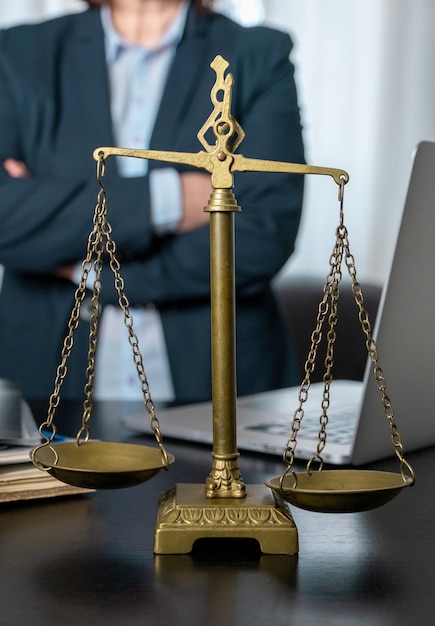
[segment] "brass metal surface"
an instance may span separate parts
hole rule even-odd
[[[110,147],[98,147],[94,152],[100,189],[82,275],[62,352],[62,362],[58,371],[47,420],[42,426],[51,435],[31,453],[34,463],[65,483],[88,488],[105,488],[128,487],[148,480],[175,460],[164,448],[136,336],[132,328],[132,320],[107,216],[106,193],[102,182],[107,158],[114,156],[136,157],[189,165],[205,170],[211,174],[212,192],[205,210],[210,213],[210,264],[213,434],[212,467],[204,485],[180,484],[161,496],[158,509],[154,550],[158,554],[182,554],[190,552],[197,539],[226,537],[257,539],[264,554],[296,554],[298,550],[298,534],[287,503],[312,511],[338,513],[362,511],[378,507],[395,497],[403,488],[414,483],[414,472],[405,459],[401,439],[394,421],[394,413],[385,390],[385,382],[367,317],[343,218],[343,193],[349,177],[345,170],[248,158],[235,152],[246,134],[231,114],[232,74],[225,74],[229,63],[218,55],[211,64],[217,78],[211,92],[213,109],[197,135],[205,151],[190,153]],[[238,466],[236,400],[235,284],[234,213],[241,210],[233,193],[233,173],[247,171],[329,175],[339,187],[340,218],[326,282],[299,397],[300,403],[294,415],[291,434],[284,449],[283,459],[287,467],[281,476],[269,479],[265,485],[245,485]],[[334,358],[335,329],[343,259],[348,268],[370,359],[390,427],[392,442],[401,467],[401,474],[360,470],[323,471],[322,451],[326,445],[330,388]],[[125,324],[128,330],[150,424],[159,448],[152,448],[136,445],[89,441],[88,421],[91,414],[95,355],[100,311],[101,269],[104,251],[109,256]],[[89,350],[88,379],[82,426],[74,443],[53,444],[56,428],[52,423],[72,344],[72,335],[78,323],[80,305],[84,298],[88,274],[92,266],[97,273],[93,291]],[[296,474],[293,470],[294,455],[313,369],[325,318],[329,324],[327,353],[325,361],[324,392],[317,449],[304,474]],[[310,471],[313,461],[319,462],[319,471]],[[215,144],[209,144],[207,137],[214,134]]]
[[[76,486],[94,489],[108,489],[130,487],[149,480],[166,467],[166,458],[162,456],[161,449],[135,444],[126,444],[101,441],[89,441],[80,445],[76,442],[66,442],[41,446],[34,451],[34,462],[39,468],[47,471],[58,480]],[[168,464],[174,461],[174,456],[166,452]]]
[[[288,502],[300,508],[315,512],[334,513],[344,513],[366,511],[385,504],[399,494],[404,487],[413,485],[413,479],[404,479],[401,474],[389,472],[366,470],[326,470],[309,473],[300,473],[293,475],[275,477],[265,482],[273,491],[280,495]]]
[[[211,175],[212,188],[217,189],[231,189],[233,185],[233,172],[239,171],[278,172],[301,174],[316,174],[332,176],[337,184],[341,185],[348,182],[349,176],[344,170],[301,164],[248,158],[234,152],[246,136],[238,121],[231,115],[231,105],[233,77],[230,73],[225,74],[229,64],[222,56],[217,55],[210,65],[216,74],[216,80],[211,92],[211,101],[214,106],[212,111],[197,134],[198,139],[206,150],[195,153],[184,153],[178,152],[110,147],[100,147],[94,150],[93,156],[96,161],[106,159],[110,156],[121,156],[141,158],[192,165],[198,168],[207,170]],[[216,140],[214,145],[209,144],[206,138],[208,131],[212,131]],[[224,94],[222,99],[218,99],[220,94]],[[217,206],[215,210],[223,210]]]
[[[350,177],[344,170],[248,158],[234,152],[245,136],[244,131],[231,114],[231,93],[234,76],[225,73],[229,65],[219,54],[210,65],[216,74],[216,80],[210,94],[214,108],[196,136],[206,150],[195,153],[186,153],[152,150],[141,150],[113,147],[100,147],[94,150],[94,159],[101,163],[111,156],[136,157],[191,165],[210,172],[213,191],[209,201],[204,210],[210,212],[210,241],[211,259],[210,270],[211,292],[213,436],[212,467],[206,482],[205,491],[208,498],[244,498],[246,494],[245,486],[238,467],[238,457],[236,437],[236,377],[235,336],[234,213],[240,210],[232,191],[233,185],[233,172],[239,171],[278,172],[331,175],[340,188],[340,193]],[[216,142],[210,145],[205,137],[211,132]]]
[[[193,484],[179,484],[161,496],[159,503],[156,527],[154,551],[157,554],[185,554],[191,552],[196,540],[208,538],[254,539],[258,541],[261,551],[266,554],[296,554],[298,550],[298,533],[287,504],[278,493],[273,495],[264,485],[246,485],[247,496],[242,500],[234,498],[211,499],[207,498],[201,485]]]
[[[380,506],[393,498],[405,487],[414,484],[414,472],[405,459],[402,443],[394,419],[394,412],[387,394],[385,381],[367,317],[344,222],[343,203],[344,187],[349,179],[348,173],[340,169],[248,158],[235,152],[245,136],[244,131],[231,114],[232,74],[225,74],[229,64],[218,55],[210,65],[217,75],[211,94],[213,109],[197,135],[204,149],[196,153],[186,153],[99,146],[94,152],[100,190],[94,223],[96,238],[90,237],[75,309],[63,354],[65,360],[68,355],[92,255],[96,253],[97,280],[94,287],[90,347],[90,374],[88,386],[88,406],[75,444],[53,444],[51,439],[35,450],[34,461],[59,479],[75,485],[94,488],[123,487],[147,480],[174,460],[164,449],[135,334],[130,332],[146,405],[159,450],[137,446],[88,441],[87,421],[90,415],[96,333],[99,311],[99,292],[104,237],[117,284],[126,326],[131,329],[131,320],[109,225],[106,219],[106,194],[102,182],[107,158],[114,156],[136,157],[189,165],[210,172],[213,191],[204,210],[210,213],[210,262],[213,435],[212,466],[205,485],[180,484],[163,495],[159,503],[155,540],[155,552],[159,554],[178,554],[190,552],[196,539],[207,537],[257,538],[263,553],[293,554],[298,552],[297,530],[286,503],[312,511],[336,513],[363,511]],[[269,479],[265,486],[257,485],[246,486],[239,470],[236,431],[235,278],[234,213],[241,210],[233,193],[233,173],[246,171],[330,175],[339,187],[340,218],[326,282],[300,392],[300,404],[294,415],[291,434],[284,449],[283,459],[287,467],[281,476]],[[400,462],[400,474],[362,470],[323,470],[322,452],[326,444],[330,388],[334,358],[335,326],[337,319],[342,262],[348,269],[368,352],[390,430],[395,453]],[[300,428],[323,324],[326,319],[328,323],[324,394],[317,449],[304,474],[297,474],[292,470],[297,433]],[[61,366],[56,388],[59,392],[65,369]],[[319,471],[310,471],[313,461],[319,462]],[[207,138],[214,134],[215,144],[209,144]],[[44,426],[52,427],[51,417]],[[79,443],[84,434],[86,443]]]
[[[253,504],[238,467],[238,457],[236,433],[235,283],[234,242],[234,213],[241,210],[233,194],[233,173],[237,171],[278,172],[330,175],[339,186],[339,199],[343,197],[343,188],[350,178],[344,170],[247,158],[235,152],[245,136],[244,131],[231,114],[232,74],[225,74],[229,63],[218,55],[210,65],[217,75],[211,94],[213,109],[196,136],[205,149],[195,154],[163,151],[100,147],[94,151],[94,159],[102,165],[109,156],[136,157],[191,165],[210,172],[213,191],[205,210],[210,212],[210,257],[211,311],[213,438],[212,465],[205,487],[191,486],[187,489],[181,486],[167,494],[160,503],[156,534],[155,551],[159,553],[182,553],[190,550],[195,538],[206,536],[251,536],[255,528],[263,551],[274,553],[293,553],[297,551],[297,530],[288,510],[283,514],[284,499],[275,490],[266,510],[257,503]],[[208,143],[210,132],[215,136],[214,146]]]
[[[236,431],[236,378],[235,313],[234,238],[234,212],[213,210],[210,216],[210,254],[211,300],[212,354],[213,434],[212,469],[206,481],[206,496],[211,497],[233,497],[242,498],[246,495],[244,482],[238,468],[238,457]]]
[[[196,136],[205,149],[197,153],[186,153],[99,146],[94,152],[100,190],[81,281],[63,350],[47,422],[41,426],[52,433],[47,441],[33,451],[33,462],[61,480],[79,486],[98,488],[130,486],[149,479],[174,460],[164,449],[132,321],[107,217],[106,194],[102,181],[107,158],[114,156],[136,157],[189,165],[205,170],[211,174],[212,192],[205,210],[210,213],[210,261],[213,433],[212,467],[205,485],[178,485],[163,495],[159,504],[154,551],[159,554],[190,553],[195,540],[206,537],[257,538],[264,553],[293,554],[298,551],[297,531],[286,502],[307,510],[339,513],[367,510],[385,504],[415,480],[413,470],[406,461],[391,405],[385,390],[385,382],[363,303],[343,216],[343,193],[349,177],[345,170],[248,158],[235,152],[246,134],[231,114],[232,75],[226,73],[228,62],[218,55],[211,64],[217,78],[211,91],[212,111]],[[281,476],[268,480],[265,486],[245,485],[238,466],[236,415],[235,292],[234,212],[241,211],[233,192],[233,173],[247,171],[329,175],[339,187],[340,218],[322,300],[300,391],[300,404],[294,415],[291,434],[284,449],[283,459],[287,467]],[[325,447],[340,281],[342,260],[347,264],[369,354],[390,428],[392,442],[401,467],[401,474],[355,470],[323,471],[322,451]],[[109,253],[125,324],[128,328],[151,426],[160,450],[138,446],[89,441],[88,419],[91,415],[94,367],[101,282],[101,266],[104,251]],[[87,396],[82,425],[76,443],[53,444],[55,429],[52,419],[66,370],[65,363],[69,354],[93,254],[97,278],[94,284],[90,339]],[[324,393],[317,451],[308,464],[305,475],[293,472],[294,453],[310,385],[310,379],[325,318],[329,322],[327,355],[325,361]],[[319,461],[319,471],[310,471],[313,461]],[[214,134],[215,144],[209,144],[207,137]]]
[[[207,171],[212,174],[212,184],[215,189],[230,189],[234,186],[232,172],[263,172],[290,173],[303,175],[308,174],[326,175],[331,176],[338,185],[348,183],[349,177],[347,172],[340,169],[285,162],[249,158],[239,154],[230,155],[224,151],[225,159],[218,158],[216,148],[212,152],[184,153],[167,151],[132,149],[105,146],[96,148],[93,153],[94,160],[105,159],[111,156],[121,156],[156,160],[196,166]],[[223,151],[219,150],[219,156]]]

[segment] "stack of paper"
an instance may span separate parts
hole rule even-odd
[[[31,450],[41,442],[41,438],[27,403],[22,400],[21,416],[18,416],[15,438],[6,437],[11,433],[2,430],[0,425],[0,502],[6,502],[84,493],[90,490],[68,485],[51,476],[48,472],[39,469],[32,464],[30,456]]]
[[[88,492],[88,490],[65,484],[53,477],[47,472],[36,468],[30,460],[30,449],[26,448],[11,447],[4,449],[0,449],[0,502],[6,502],[75,494]],[[14,459],[11,463],[10,459]]]

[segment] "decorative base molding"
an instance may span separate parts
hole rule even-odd
[[[204,485],[198,484],[179,484],[175,487],[161,495],[159,502],[155,536],[154,553],[159,554],[185,554],[192,551],[194,542],[198,539],[209,538],[247,538],[257,540],[262,552],[266,554],[298,554],[298,533],[287,503],[264,485],[247,485],[245,498],[221,498],[215,499],[206,497]]]
[[[239,470],[238,463],[239,453],[234,454],[232,459],[230,455],[225,455],[225,458],[220,458],[217,454],[212,453],[213,460],[212,469],[206,480],[205,489],[206,498],[213,498],[217,497],[224,498],[245,498],[246,494],[246,488]]]

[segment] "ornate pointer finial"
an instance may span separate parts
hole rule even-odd
[[[245,134],[238,122],[231,115],[231,105],[232,87],[234,82],[233,77],[230,73],[224,78],[225,70],[230,66],[222,56],[218,55],[209,66],[216,72],[216,80],[211,92],[211,100],[215,107],[197,135],[198,139],[207,151],[220,153],[220,151],[234,153],[244,138]],[[216,142],[215,146],[210,146],[206,138],[206,134],[209,129],[212,129],[216,138]],[[219,101],[218,94],[223,91],[223,99]]]
[[[332,176],[341,189],[348,182],[349,176],[345,171],[337,169],[313,166],[303,164],[255,159],[234,153],[243,140],[245,134],[241,126],[232,116],[230,111],[233,80],[233,76],[229,72],[225,77],[225,72],[230,64],[218,54],[209,66],[216,72],[216,80],[211,92],[211,99],[214,107],[210,115],[197,134],[198,139],[206,150],[195,153],[191,153],[107,147],[101,147],[94,150],[93,157],[98,162],[106,159],[110,156],[123,156],[141,158],[175,163],[186,164],[208,171],[211,175],[211,182],[214,189],[228,190],[233,188],[233,172],[283,172],[299,174],[316,174]],[[211,146],[206,139],[206,133],[212,129],[217,142]],[[222,99],[218,97],[220,92],[224,93]]]

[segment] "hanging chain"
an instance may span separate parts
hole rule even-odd
[[[43,444],[32,450],[31,456],[33,463],[43,469],[48,469],[40,464],[36,459],[36,453],[41,447],[49,445],[53,440],[57,431],[54,419],[60,400],[60,391],[68,371],[67,362],[72,350],[74,339],[74,333],[78,327],[80,319],[80,310],[86,295],[88,277],[93,265],[92,259],[101,243],[101,197],[102,191],[100,190],[98,197],[93,219],[93,228],[88,237],[86,256],[81,265],[82,272],[79,284],[75,290],[74,303],[67,326],[68,330],[61,351],[61,361],[56,371],[54,390],[50,397],[46,421],[40,424],[39,429]],[[92,302],[94,306],[96,292],[99,284],[95,281]],[[54,458],[54,465],[58,460],[58,455],[50,445]],[[86,411],[90,409],[88,396],[84,402],[88,401],[86,408],[84,406],[84,416]],[[97,260],[99,255],[97,251]],[[87,372],[89,373],[89,364]]]
[[[326,444],[326,427],[328,423],[328,414],[334,350],[339,294],[339,287],[342,277],[341,268],[343,257],[352,283],[352,292],[359,311],[358,317],[366,339],[366,348],[373,365],[373,371],[378,389],[381,393],[384,412],[389,424],[391,439],[396,455],[399,459],[402,478],[405,482],[415,480],[414,471],[404,456],[404,450],[400,434],[394,420],[394,410],[387,394],[385,377],[379,363],[379,357],[376,344],[372,336],[368,314],[364,306],[364,301],[361,287],[356,278],[355,260],[350,251],[347,227],[344,224],[344,216],[343,205],[345,180],[339,187],[340,220],[336,232],[336,241],[329,261],[330,269],[325,282],[322,300],[319,304],[315,329],[311,336],[311,345],[304,368],[305,373],[298,395],[299,404],[293,416],[290,436],[285,446],[283,460],[287,466],[280,479],[280,487],[282,491],[285,477],[290,473],[293,477],[293,490],[297,485],[297,476],[293,469],[298,434],[304,414],[303,404],[307,401],[311,380],[311,376],[315,366],[319,344],[322,338],[322,330],[328,310],[330,311],[328,318],[329,328],[327,335],[326,357],[324,362],[325,370],[323,378],[323,397],[321,405],[320,427],[316,452],[307,464],[307,473],[311,474],[311,467],[314,460],[319,462],[319,472],[323,467],[323,460],[321,454]]]
[[[150,419],[150,426],[161,452],[163,465],[168,469],[169,459],[163,444],[163,440],[143,363],[143,359],[140,351],[138,338],[133,328],[133,319],[129,307],[129,302],[124,289],[124,281],[120,273],[120,264],[116,256],[116,245],[111,236],[112,229],[107,219],[107,196],[102,180],[105,170],[105,160],[102,156],[97,163],[97,180],[100,187],[97,198],[93,221],[93,228],[88,238],[86,257],[82,263],[82,273],[80,282],[75,292],[74,304],[68,324],[68,331],[64,341],[61,353],[61,362],[57,369],[54,390],[49,400],[49,406],[46,421],[40,425],[39,431],[45,443],[32,451],[32,461],[38,449],[51,443],[57,431],[53,420],[60,400],[60,390],[67,374],[67,362],[73,346],[73,335],[79,324],[80,309],[86,295],[87,283],[91,269],[95,272],[90,310],[90,327],[88,353],[88,363],[86,371],[85,398],[83,405],[82,425],[77,435],[77,444],[88,441],[90,433],[88,423],[92,413],[92,399],[94,390],[95,362],[98,334],[98,326],[101,310],[100,301],[102,282],[101,277],[104,251],[108,254],[112,271],[114,275],[114,285],[118,295],[118,302],[123,314],[124,324],[127,328],[132,352],[144,399],[144,404]],[[57,463],[57,453],[51,447]]]
[[[377,387],[381,394],[381,402],[384,410],[384,414],[388,421],[391,439],[395,453],[400,463],[400,469],[403,481],[415,483],[415,474],[413,469],[405,458],[402,440],[394,419],[395,415],[391,401],[386,391],[387,385],[383,371],[379,363],[379,356],[377,346],[371,332],[371,326],[365,306],[361,286],[357,280],[354,256],[350,252],[347,228],[343,228],[343,242],[345,253],[345,261],[352,284],[352,291],[359,311],[358,315],[360,323],[366,339],[366,348],[370,359],[372,363],[372,370],[376,383]]]
[[[329,260],[330,270],[326,278],[323,290],[323,297],[318,307],[316,326],[311,336],[311,344],[307,359],[304,366],[305,375],[300,387],[298,396],[299,404],[294,414],[291,429],[291,433],[284,450],[283,459],[287,467],[281,478],[281,486],[286,475],[292,473],[294,481],[293,488],[297,485],[297,477],[293,470],[298,434],[304,414],[304,404],[308,399],[311,377],[316,364],[318,350],[322,337],[322,330],[329,310],[326,356],[324,362],[325,370],[323,378],[324,385],[322,403],[322,413],[320,417],[320,428],[316,453],[309,461],[307,465],[307,471],[310,472],[312,463],[317,459],[320,471],[324,465],[321,454],[326,444],[326,428],[328,421],[328,411],[330,399],[330,388],[332,380],[332,368],[334,360],[334,347],[336,336],[335,326],[337,322],[337,312],[339,296],[339,284],[342,278],[341,269],[343,254],[343,243],[339,235],[339,228],[337,228],[335,244]],[[341,215],[340,226],[343,221]]]
[[[134,362],[139,379],[144,400],[144,404],[150,419],[150,427],[161,450],[163,463],[167,469],[169,465],[169,461],[167,453],[163,445],[163,440],[160,428],[159,422],[156,416],[155,406],[151,396],[149,385],[143,363],[142,355],[140,351],[138,338],[133,328],[133,318],[129,309],[129,302],[124,289],[124,281],[120,273],[120,264],[116,256],[116,245],[111,236],[112,229],[107,219],[106,192],[102,180],[104,173],[104,167],[105,161],[102,156],[97,164],[97,179],[100,186],[99,203],[103,217],[102,229],[106,240],[106,250],[110,259],[110,266],[115,277],[114,285],[118,295],[118,303],[123,312],[124,320],[124,324],[128,331],[129,337],[129,342],[132,349],[133,357]]]

